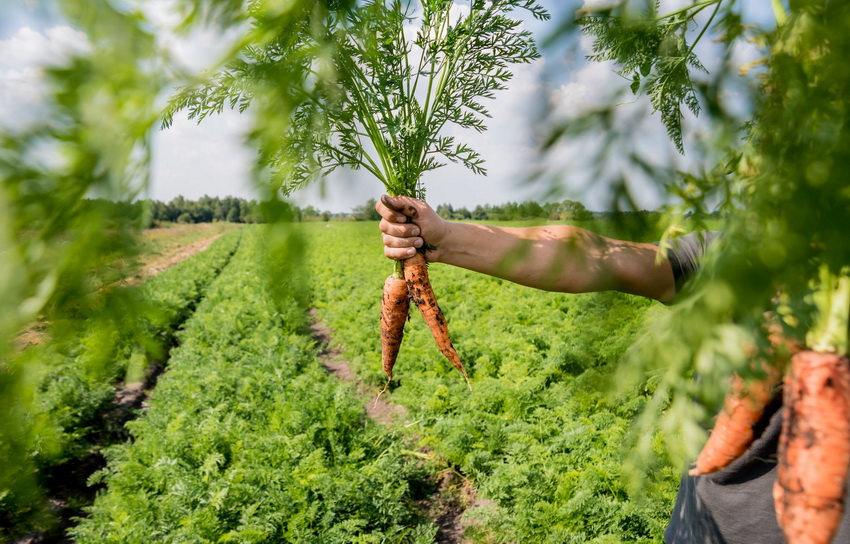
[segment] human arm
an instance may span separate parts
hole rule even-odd
[[[614,240],[575,226],[559,225],[532,227],[500,227],[442,220],[425,202],[406,197],[383,197],[375,208],[383,218],[380,224],[387,258],[406,259],[427,241],[430,248],[425,254],[428,261],[446,263],[539,289],[573,293],[614,290],[669,302],[676,293],[672,269],[665,258],[658,258],[660,249],[652,244]]]

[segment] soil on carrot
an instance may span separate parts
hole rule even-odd
[[[419,510],[426,517],[438,525],[438,530],[435,541],[440,544],[465,544],[464,533],[471,523],[463,518],[464,513],[472,508],[495,506],[491,501],[477,499],[475,490],[470,481],[452,468],[448,468],[438,473],[424,485],[433,490],[428,497],[418,501]],[[322,364],[328,372],[339,379],[353,384],[364,403],[367,417],[380,424],[402,423],[408,417],[408,412],[405,408],[382,397],[376,398],[377,391],[359,381],[349,363],[342,358],[341,348],[331,345],[332,331],[318,320],[316,311],[311,309],[310,313],[312,333],[320,348],[319,357]],[[429,451],[419,451],[424,455],[429,455]]]

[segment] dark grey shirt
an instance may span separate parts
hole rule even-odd
[[[670,522],[664,534],[667,544],[782,544],[786,541],[777,523],[772,491],[777,469],[777,450],[782,418],[780,394],[768,406],[763,416],[754,428],[756,440],[741,457],[719,472],[698,477],[683,476]],[[668,252],[678,290],[698,268],[698,260],[717,236],[718,232],[704,232],[686,235],[673,241],[673,246]],[[833,544],[850,544],[850,515],[847,507],[838,531],[833,540]]]

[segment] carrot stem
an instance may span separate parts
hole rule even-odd
[[[823,353],[832,353],[843,356],[848,354],[848,323],[850,323],[850,269],[845,268],[837,275],[830,271],[827,266],[823,265],[820,271],[820,284],[812,297],[814,303],[818,311],[816,322],[807,335],[807,343],[813,351]]]

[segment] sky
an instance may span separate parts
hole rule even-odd
[[[496,99],[487,103],[492,113],[487,132],[470,134],[451,128],[448,133],[468,143],[484,157],[488,176],[476,175],[455,164],[425,174],[426,197],[432,205],[449,204],[457,208],[542,198],[550,185],[528,181],[538,167],[557,172],[558,197],[581,200],[591,209],[604,209],[610,202],[609,188],[573,167],[585,158],[588,142],[565,141],[545,158],[536,153],[544,125],[555,118],[568,119],[587,108],[601,105],[608,97],[608,90],[625,85],[610,63],[586,62],[583,57],[590,52],[590,39],[581,37],[577,48],[562,44],[540,49],[543,57],[530,64],[516,66],[508,90],[497,93]],[[170,129],[154,132],[151,183],[146,197],[166,201],[180,195],[193,200],[205,195],[254,198],[258,195],[248,179],[255,152],[242,143],[252,119],[228,110],[199,124],[179,115]],[[39,115],[39,102],[44,93],[38,67],[71,51],[85,51],[86,37],[63,23],[46,0],[21,0],[0,8],[0,124],[26,123]],[[636,152],[651,159],[680,161],[682,169],[694,168],[700,162],[691,149],[707,128],[691,116],[687,119],[684,158],[676,153],[657,116],[649,116],[647,99],[631,99],[618,106],[618,115],[636,122],[631,144]],[[291,196],[297,204],[335,212],[347,212],[384,192],[380,182],[365,172],[337,171],[324,181]],[[236,30],[225,36],[213,30],[202,30],[182,39],[167,31],[160,36],[187,68],[199,70],[214,63],[237,34]],[[539,22],[527,17],[523,24],[540,41],[545,40],[556,26],[582,5],[582,1],[544,0],[539,2],[553,14],[552,22]],[[655,209],[666,197],[651,183],[641,183],[640,176],[627,173],[640,208]],[[164,29],[173,23],[172,0],[146,0],[145,9],[153,24]],[[743,64],[758,57],[758,50],[744,48],[734,53],[735,61]],[[682,0],[664,0],[664,8],[672,9],[690,2]],[[758,8],[749,15],[758,21],[769,15]],[[587,0],[584,5],[603,5],[605,0]]]

